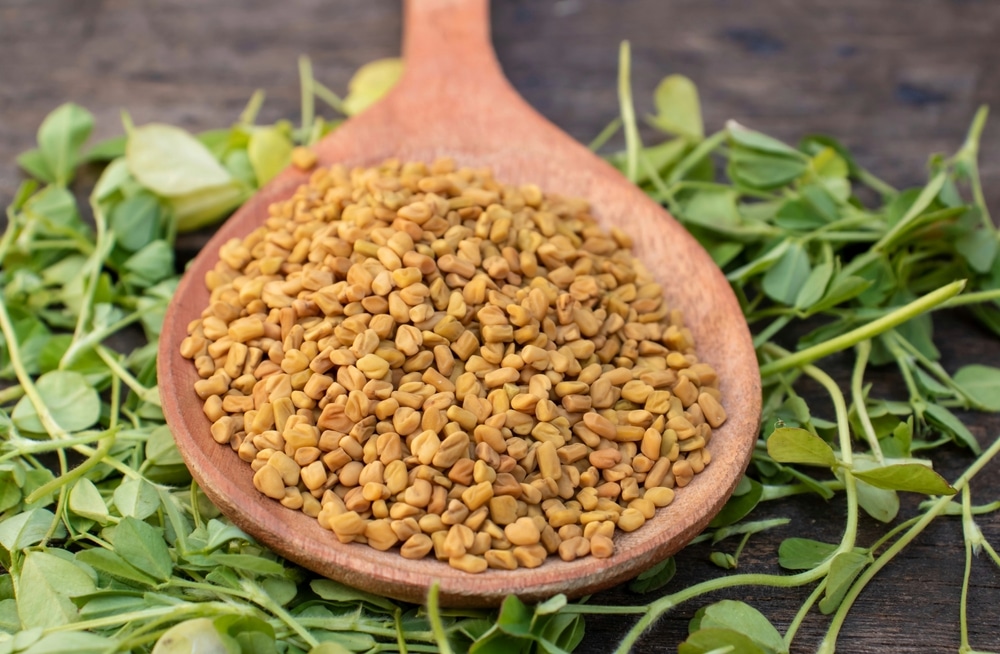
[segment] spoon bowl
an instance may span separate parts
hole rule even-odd
[[[342,544],[313,518],[279,505],[253,488],[251,468],[228,447],[216,444],[192,384],[198,379],[194,366],[178,352],[189,322],[199,316],[210,300],[203,278],[215,265],[222,243],[246,235],[265,220],[269,204],[288,198],[308,175],[290,167],[248,201],[221,227],[189,267],[168,310],[157,361],[163,409],[183,458],[205,493],[235,524],[275,552],[322,575],[377,594],[411,602],[423,602],[431,582],[439,580],[441,603],[453,606],[496,606],[511,592],[530,602],[560,593],[578,597],[620,583],[678,551],[706,526],[730,495],[743,474],[756,440],[761,398],[759,371],[747,324],[725,277],[698,243],[657,204],[613,168],[552,125],[522,100],[504,77],[489,42],[488,0],[406,0],[403,48],[407,68],[401,81],[384,99],[316,144],[319,165],[372,166],[388,158],[429,162],[446,155],[462,166],[491,168],[497,180],[507,184],[534,183],[547,193],[589,199],[595,217],[605,227],[617,226],[633,237],[636,254],[664,287],[667,305],[680,309],[695,338],[698,356],[716,369],[728,420],[712,434],[712,463],[638,531],[615,534],[616,552],[607,560],[587,557],[568,563],[551,556],[540,568],[467,574],[432,558],[405,560],[396,551],[380,552],[361,544]]]

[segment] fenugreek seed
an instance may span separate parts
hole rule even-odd
[[[468,573],[480,573],[486,570],[489,566],[487,560],[481,556],[477,556],[470,553],[467,553],[457,557],[451,557],[447,560],[450,566]]]
[[[484,376],[483,383],[488,388],[496,388],[515,381],[520,377],[519,371],[508,368],[502,368],[488,373]]]
[[[423,533],[415,533],[404,541],[400,549],[400,553],[404,558],[412,560],[421,559],[425,557],[433,548],[433,542],[429,536]]]
[[[538,544],[531,545],[515,546],[512,551],[514,556],[520,567],[529,568],[535,568],[541,565],[544,561],[548,553],[542,545]]]
[[[672,389],[673,395],[680,399],[685,408],[697,401],[699,394],[699,389],[691,382],[689,378],[682,375]]]
[[[347,511],[333,517],[330,521],[330,527],[341,542],[351,542],[356,536],[360,536],[364,534],[367,526],[366,521],[362,519],[358,513],[354,511]]]
[[[470,487],[461,494],[462,500],[470,510],[475,510],[486,504],[493,496],[492,482],[484,481]]]
[[[726,412],[718,401],[713,395],[703,392],[698,397],[697,404],[700,407],[706,421],[713,428],[718,428],[726,421]]]
[[[643,525],[646,520],[645,516],[637,509],[631,508],[626,508],[618,518],[617,527],[623,531],[628,532],[634,531]]]
[[[561,476],[562,472],[555,444],[551,441],[547,441],[541,443],[535,450],[537,464],[541,475],[546,478],[558,480]]]
[[[671,470],[674,476],[675,482],[678,487],[685,487],[693,478],[694,472],[690,463],[682,459],[675,462],[672,467]]]
[[[614,552],[614,544],[610,537],[602,534],[595,534],[590,540],[590,554],[596,558],[609,558]]]
[[[549,553],[567,558],[611,555],[614,528],[635,529],[712,459],[705,446],[724,417],[715,372],[692,354],[693,341],[678,312],[663,306],[662,289],[624,250],[631,242],[623,233],[601,234],[582,203],[558,201],[546,209],[538,187],[503,188],[483,173],[457,170],[453,163],[388,165],[376,177],[318,170],[306,191],[316,204],[303,203],[303,195],[273,209],[269,223],[243,240],[232,239],[219,254],[224,266],[206,277],[214,302],[202,319],[191,323],[181,354],[196,361],[197,387],[216,440],[230,444],[253,469],[255,485],[288,506],[313,516],[343,542],[358,540],[383,550],[397,544],[408,559],[434,554],[469,572],[539,566]],[[533,524],[538,537],[508,536],[503,528]]]
[[[644,493],[643,499],[650,501],[658,508],[669,505],[674,500],[674,493],[673,489],[660,486],[652,488],[647,488]]]
[[[304,171],[312,169],[316,165],[318,158],[314,151],[304,146],[297,146],[292,150],[291,157],[291,163],[297,168]]]
[[[285,486],[281,474],[276,468],[264,465],[254,474],[253,481],[255,488],[269,497],[278,500],[282,499],[285,495]]]
[[[617,430],[615,425],[601,414],[594,412],[589,412],[584,414],[583,419],[583,423],[591,430],[600,436],[609,440],[615,440],[617,437]]]
[[[514,554],[511,550],[502,550],[492,549],[484,552],[484,558],[490,568],[505,570],[515,570],[518,566],[518,561]]]

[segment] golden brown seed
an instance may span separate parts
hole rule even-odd
[[[484,558],[490,568],[506,570],[515,570],[518,566],[518,561],[512,550],[501,550],[491,549],[484,553]]]
[[[197,384],[214,440],[233,446],[254,471],[254,485],[288,507],[308,513],[345,543],[356,539],[383,550],[399,543],[402,555],[415,559],[430,554],[469,571],[539,566],[549,553],[565,558],[611,555],[614,529],[636,529],[712,459],[705,446],[725,419],[715,372],[693,354],[693,341],[678,312],[662,304],[662,287],[625,251],[631,240],[623,233],[602,234],[583,203],[545,197],[537,187],[502,187],[483,171],[460,170],[444,160],[433,165],[392,163],[372,171],[320,170],[289,201],[273,206],[265,226],[222,247],[219,266],[206,277],[213,301],[181,345],[182,355],[195,360]],[[314,153],[297,149],[298,165],[315,166]]]
[[[595,534],[590,540],[590,553],[596,558],[609,558],[614,552],[614,544],[609,536],[602,534]]]

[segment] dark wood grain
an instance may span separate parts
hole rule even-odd
[[[988,0],[812,0],[808,3],[791,0],[562,0],[555,2],[497,0],[492,10],[494,41],[502,66],[518,91],[542,113],[578,139],[589,140],[616,114],[615,79],[617,43],[625,37],[633,41],[634,81],[640,113],[652,108],[649,92],[663,74],[682,72],[698,82],[709,129],[719,128],[728,117],[790,140],[813,130],[835,135],[857,152],[861,163],[898,186],[921,183],[928,153],[956,148],[978,104],[1000,105],[1000,56],[994,38],[1000,23],[1000,5]],[[295,117],[299,101],[294,59],[302,52],[311,55],[319,79],[340,90],[353,70],[364,61],[398,52],[400,24],[396,0],[321,0],[249,1],[3,0],[0,8],[0,202],[9,199],[19,180],[12,158],[31,145],[40,117],[63,101],[74,100],[96,112],[100,136],[118,133],[118,108],[128,107],[137,122],[164,120],[195,129],[215,127],[234,119],[255,87],[269,92],[262,118]],[[955,518],[937,521],[862,594],[842,634],[840,652],[952,652],[958,648],[958,601],[963,564],[961,526]],[[805,533],[831,542],[839,538],[844,505],[835,501],[818,509],[815,499],[800,498],[760,511],[760,517],[790,517],[791,525],[754,538],[741,559],[740,571],[774,571],[775,551],[782,538]],[[1000,650],[1000,575],[984,556],[975,561],[970,603],[970,638],[978,649]],[[939,319],[940,341],[948,370],[973,361],[1000,365],[1000,347],[959,311]],[[748,601],[767,613],[782,630],[807,593],[738,588],[719,595]],[[680,607],[646,634],[637,652],[674,652],[699,601]],[[1000,129],[988,126],[982,149],[982,169],[988,202],[1000,208]],[[630,621],[589,616],[584,652],[608,652]],[[708,547],[696,546],[678,556],[680,571],[672,589],[720,574],[707,560]],[[976,503],[1000,497],[1000,466],[993,464],[972,484]],[[800,631],[796,651],[814,651],[828,620],[814,613]],[[997,416],[970,415],[973,432],[984,443],[1000,434]],[[630,605],[647,601],[621,587],[596,595],[593,602]],[[953,479],[972,459],[956,448],[947,452],[940,470]],[[1000,543],[1000,518],[985,515],[978,522],[991,543]],[[858,542],[871,543],[883,527],[865,517]],[[845,360],[828,366],[846,380]],[[882,391],[899,393],[887,375]],[[903,514],[913,514],[914,500],[905,503]],[[204,235],[187,243],[193,249],[205,241]]]

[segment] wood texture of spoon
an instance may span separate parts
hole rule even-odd
[[[588,557],[565,563],[552,555],[540,568],[467,574],[431,558],[415,561],[403,559],[396,551],[380,552],[361,544],[342,544],[311,517],[283,507],[254,489],[251,468],[228,447],[216,444],[192,384],[198,379],[193,365],[178,353],[189,322],[198,317],[210,298],[203,279],[217,261],[219,247],[231,238],[244,236],[265,220],[269,204],[287,198],[308,176],[291,168],[249,200],[209,241],[183,278],[168,311],[159,352],[158,373],[164,411],[183,458],[206,494],[234,523],[275,552],[318,573],[379,595],[421,603],[432,580],[439,580],[443,605],[495,606],[510,592],[530,601],[561,593],[576,597],[620,583],[677,551],[705,527],[730,495],[744,470],[757,437],[761,393],[758,366],[745,320],[726,279],[704,251],[671,216],[615,170],[543,118],[520,98],[502,74],[490,44],[487,0],[406,0],[403,47],[406,69],[402,80],[385,99],[338,129],[315,146],[321,164],[374,165],[388,158],[428,161],[450,155],[460,166],[491,167],[499,181],[512,184],[535,183],[547,193],[587,198],[602,225],[620,227],[634,238],[636,253],[664,286],[668,304],[681,310],[695,337],[698,355],[717,369],[728,419],[709,444],[713,462],[686,487],[677,492],[675,501],[635,532],[617,534],[615,555],[604,560]]]

